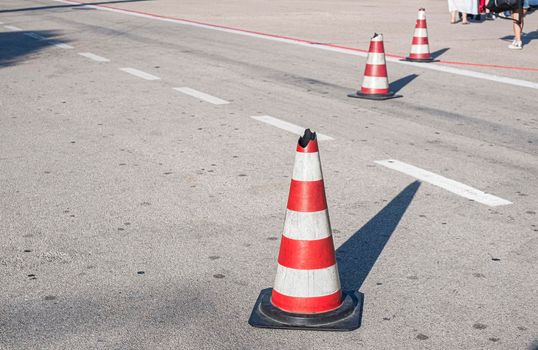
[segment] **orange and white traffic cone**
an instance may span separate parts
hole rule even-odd
[[[411,53],[403,60],[414,62],[433,62],[435,61],[432,57],[430,52],[428,36],[426,16],[424,7],[418,10],[418,17],[416,23],[414,35],[412,41]]]
[[[287,210],[278,259],[278,264],[274,287],[262,290],[252,312],[249,322],[252,326],[267,328],[325,330],[353,330],[360,326],[362,310],[362,297],[354,293],[344,293],[341,289],[326,200],[316,134],[307,129],[298,142],[292,180],[290,188]]]
[[[384,100],[399,97],[402,95],[396,95],[395,92],[391,92],[390,90],[387,73],[385,54],[384,50],[383,35],[381,34],[375,33],[371,40],[361,89],[354,93],[348,94],[349,97],[378,100]]]

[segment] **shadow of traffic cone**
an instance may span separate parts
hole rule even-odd
[[[418,17],[416,23],[414,35],[412,41],[411,53],[402,61],[421,62],[427,63],[430,62],[436,62],[439,60],[434,60],[430,53],[425,9],[421,8],[418,12]]]
[[[292,180],[290,188],[286,217],[281,242],[274,288],[263,289],[257,300],[248,323],[254,327],[267,328],[348,331],[360,327],[362,312],[362,295],[357,293],[345,293],[341,291],[340,283],[326,200],[316,134],[307,129],[298,142]]]
[[[349,97],[378,100],[385,100],[393,98],[401,97],[401,95],[397,95],[393,92],[390,91],[387,73],[383,39],[383,35],[381,34],[375,33],[371,40],[363,80],[360,91],[353,93],[347,95]]]

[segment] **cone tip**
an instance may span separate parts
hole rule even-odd
[[[381,33],[374,33],[374,34],[371,40],[373,40],[377,38],[381,40],[383,40],[383,34]]]
[[[305,130],[304,135],[299,138],[298,143],[302,148],[307,148],[308,145],[310,141],[313,141],[317,139],[316,133],[311,131],[309,128]]]

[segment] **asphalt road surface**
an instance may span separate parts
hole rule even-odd
[[[365,52],[213,27],[156,17],[45,0],[3,0],[0,6],[0,339],[1,349],[537,349],[538,343],[538,67],[528,56],[537,45],[532,40],[524,50],[526,71],[443,64],[407,65],[392,57],[387,65],[392,88],[404,97],[384,102],[350,99],[345,95],[360,88]],[[321,133],[320,150],[342,285],[345,290],[359,290],[365,297],[361,329],[343,333],[266,330],[253,328],[246,323],[260,290],[272,286],[299,129],[306,127]]]

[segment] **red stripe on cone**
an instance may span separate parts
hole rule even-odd
[[[385,94],[389,93],[389,89],[376,89],[361,87],[361,92],[365,94]]]
[[[281,294],[273,289],[271,301],[273,305],[285,311],[295,313],[301,313],[305,314],[327,312],[338,308],[342,302],[342,295],[340,290],[332,294],[319,297],[309,297],[305,298],[299,297],[292,297]]]
[[[317,240],[297,240],[291,239],[285,236],[282,236],[278,261],[279,264],[285,267],[304,270],[313,269],[318,269],[330,267],[336,263],[334,249],[333,240],[331,236]]]
[[[370,43],[369,52],[372,53],[384,53],[384,45],[383,41],[376,41],[372,40]]]
[[[375,77],[387,77],[387,72],[386,65],[378,65],[366,64],[364,75],[366,76]]]
[[[291,182],[287,208],[290,210],[301,212],[314,212],[327,209],[327,207],[323,180],[313,181],[299,181],[292,179]]]
[[[311,140],[309,142],[305,148],[301,147],[301,146],[298,142],[296,151],[302,153],[313,153],[318,152],[318,145],[317,140]]]
[[[426,53],[420,54],[412,53],[408,56],[411,58],[416,59],[429,59],[431,58],[431,54],[430,53]]]
[[[425,19],[417,19],[416,24],[416,28],[427,28],[427,23]]]
[[[425,45],[429,44],[428,39],[428,37],[413,37],[412,44],[413,45]]]

